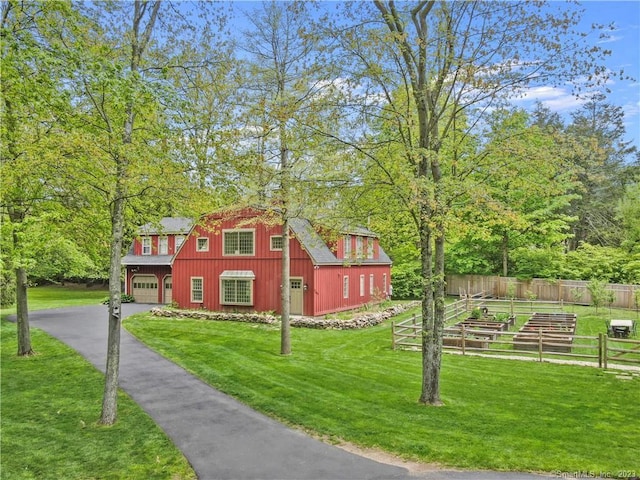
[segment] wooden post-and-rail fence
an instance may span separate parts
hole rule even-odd
[[[493,329],[469,328],[462,324],[458,326],[446,326],[443,341],[443,350],[456,351],[464,355],[486,355],[504,357],[534,359],[541,362],[547,359],[568,360],[605,368],[613,364],[640,365],[640,340],[634,339],[611,337],[603,333],[596,336],[583,336],[561,331],[551,333],[540,328],[526,332],[520,331],[497,331]],[[392,348],[421,351],[422,321],[417,314],[408,319],[400,322],[392,322]],[[445,316],[447,324],[461,316],[470,306],[486,300],[477,296],[470,304],[468,299],[463,299],[447,306]],[[520,311],[513,306],[507,305],[502,301],[505,310]],[[539,312],[541,305],[534,305]]]

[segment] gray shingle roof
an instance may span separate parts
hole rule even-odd
[[[313,228],[311,224],[308,220],[299,218],[291,218],[290,223],[291,229],[303,247],[310,256],[314,264],[329,264],[342,263],[342,261],[337,259],[333,253],[328,247],[324,241]]]
[[[121,261],[122,265],[170,265],[173,257],[172,255],[134,255],[130,253],[123,257]]]
[[[193,219],[180,217],[164,217],[158,222],[149,223],[139,227],[138,232],[141,235],[166,234],[187,234],[191,229],[194,223]]]
[[[345,259],[338,259],[315,230],[308,220],[299,218],[294,218],[290,220],[291,228],[301,244],[310,256],[314,264],[318,265],[325,264],[341,264],[345,263]],[[358,259],[356,263],[367,264],[391,264],[392,261],[380,246],[378,259]],[[349,233],[373,237],[378,237],[375,233],[365,228],[351,228]]]

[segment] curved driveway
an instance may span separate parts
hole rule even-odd
[[[295,430],[290,429],[207,385],[183,369],[148,348],[123,329],[121,339],[120,385],[155,421],[168,435],[190,462],[200,480],[353,480],[398,479],[467,480],[494,479],[529,480],[542,478],[533,474],[478,472],[435,471],[412,475],[404,468],[380,463],[323,443]],[[75,349],[101,371],[106,369],[107,307],[101,305],[30,312],[30,322]],[[151,309],[149,305],[123,304],[123,317]]]

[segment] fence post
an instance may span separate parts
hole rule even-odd
[[[463,357],[465,354],[465,326],[463,323],[461,326],[461,333],[462,337],[461,338],[461,343]]]
[[[608,351],[607,353],[608,345],[608,337],[607,335],[603,335],[604,339],[603,344],[603,369],[607,369],[608,366],[607,363]]]
[[[598,367],[602,369],[603,363],[603,347],[604,341],[603,339],[604,335],[601,331],[598,336]]]
[[[393,321],[391,322],[392,338],[392,350],[394,350],[396,349],[395,336],[395,322]]]
[[[539,348],[538,350],[539,356],[539,361],[542,362],[543,350],[543,345],[542,338],[543,340],[542,332],[542,328],[540,328],[539,331],[539,336],[538,340],[539,340],[538,344]]]
[[[514,300],[512,297],[510,300],[510,309],[512,316],[514,313]]]

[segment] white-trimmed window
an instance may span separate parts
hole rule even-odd
[[[168,255],[168,237],[159,237],[158,242],[158,254],[161,255]]]
[[[369,291],[370,295],[373,295],[375,290],[374,274],[370,274],[369,277]]]
[[[176,235],[175,238],[175,251],[177,252],[178,250],[184,242],[185,240],[185,236],[183,235]]]
[[[199,252],[205,252],[209,251],[209,238],[207,237],[198,237],[196,241],[197,242],[196,249]]]
[[[357,235],[356,240],[356,258],[360,259],[363,258],[364,254],[363,241],[363,237]]]
[[[255,231],[253,230],[235,230],[231,231],[223,231],[223,255],[228,256],[251,256],[255,255],[254,243]]]
[[[366,254],[367,259],[373,259],[374,257],[374,238],[372,237],[367,237]]]
[[[203,303],[203,277],[191,277],[191,303]]]
[[[351,246],[351,235],[345,235],[344,238],[344,258],[348,260],[351,256],[352,249]]]
[[[387,288],[387,273],[383,274],[383,291],[386,295],[388,293]]]
[[[360,275],[359,279],[360,297],[365,296],[365,276],[363,273],[362,275]]]
[[[244,305],[248,306],[253,305],[253,285],[255,277],[253,271],[224,271],[220,276],[220,303],[226,305]]]
[[[283,240],[283,236],[279,235],[281,236],[271,236],[270,239],[270,250],[273,251],[279,251],[283,250],[283,246],[284,244]]]
[[[348,299],[349,297],[349,276],[345,275],[343,278],[343,298]]]
[[[142,255],[151,255],[152,251],[152,241],[151,237],[143,237],[142,240]]]

